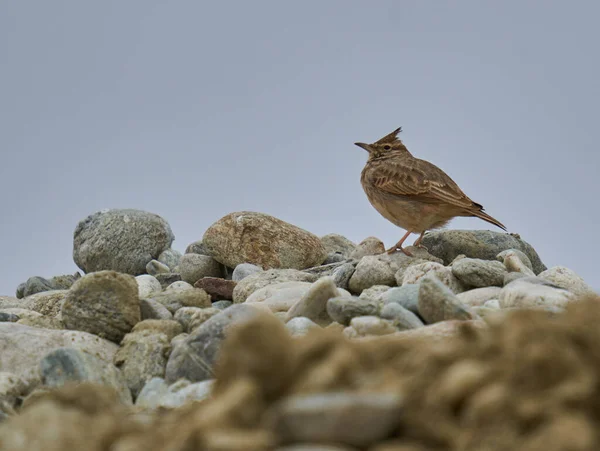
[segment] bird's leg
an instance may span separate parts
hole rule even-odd
[[[426,231],[423,231],[420,235],[418,239],[413,243],[413,246],[424,249],[428,249],[426,247],[421,244],[423,238]]]
[[[408,251],[402,248],[402,245],[404,242],[412,232],[411,231],[407,231],[405,235],[393,246],[387,250],[386,251],[387,254],[391,254],[398,250],[398,249],[408,256],[412,256],[412,254]]]

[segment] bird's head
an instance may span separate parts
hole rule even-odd
[[[358,142],[354,144],[369,152],[369,159],[376,158],[387,154],[400,152],[405,153],[409,153],[407,148],[397,136],[403,129],[400,127],[372,144],[369,144]]]

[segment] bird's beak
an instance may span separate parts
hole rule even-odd
[[[368,152],[372,151],[371,150],[369,144],[358,142],[354,144],[362,148]]]

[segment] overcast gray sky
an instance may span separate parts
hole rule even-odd
[[[358,181],[367,154],[352,143],[371,142],[402,125],[404,142],[415,156],[429,160],[444,169],[476,202],[535,247],[547,266],[567,265],[600,289],[597,265],[598,241],[599,151],[597,147],[600,64],[598,56],[600,3],[596,1],[326,1],[157,1],[153,0],[47,1],[4,1],[0,6],[0,151],[1,225],[0,294],[13,295],[17,284],[36,274],[45,277],[77,271],[72,259],[72,234],[78,221],[103,208],[138,208],[162,215],[170,224],[176,237],[173,247],[183,252],[187,244],[201,238],[206,228],[227,213],[244,209],[268,213],[320,235],[336,232],[357,242],[373,234],[391,246],[405,233],[381,217],[369,204]],[[489,229],[494,227],[478,219],[455,219],[450,228]]]

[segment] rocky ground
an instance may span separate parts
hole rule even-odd
[[[408,247],[414,256],[384,254],[384,243],[372,236],[356,244],[339,235],[318,236],[265,214],[238,211],[218,220],[182,254],[171,248],[174,236],[165,219],[139,210],[109,210],[93,214],[76,225],[72,257],[83,274],[30,278],[16,289],[16,297],[0,296],[0,449],[20,451],[73,449],[122,451],[253,450],[363,450],[386,451],[463,450],[600,450],[600,299],[578,275],[565,267],[546,268],[533,248],[517,235],[485,231],[432,231],[422,241],[427,250]]]

